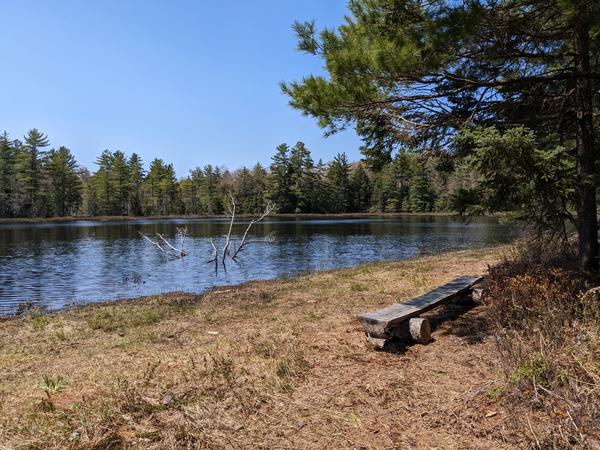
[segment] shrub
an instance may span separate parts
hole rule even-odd
[[[538,418],[537,431],[527,438],[535,440],[534,445],[550,448],[570,447],[576,444],[586,448],[594,441],[600,418],[600,288],[590,289],[591,281],[574,270],[574,262],[568,247],[554,247],[545,250],[534,246],[528,246],[512,257],[491,268],[487,287],[482,298],[488,308],[488,320],[496,340],[507,387],[507,397],[515,409],[524,408],[535,411]]]

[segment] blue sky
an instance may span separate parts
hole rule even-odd
[[[288,106],[288,99],[280,93],[278,82],[298,79],[310,73],[323,73],[319,59],[295,51],[296,39],[290,27],[294,20],[316,19],[318,25],[330,27],[340,24],[346,11],[346,0],[168,1],[99,0],[91,1],[59,1],[1,0],[0,53],[3,59],[0,74],[0,128],[19,138],[30,128],[36,127],[48,134],[53,146],[65,145],[72,150],[81,164],[93,170],[95,157],[105,148],[140,153],[147,165],[154,156],[174,163],[178,176],[184,176],[193,167],[209,163],[223,165],[233,169],[258,162],[268,164],[275,147],[282,142],[304,141],[317,159],[329,160],[338,152],[346,152],[352,160],[359,159],[359,140],[351,130],[326,139],[313,120]]]

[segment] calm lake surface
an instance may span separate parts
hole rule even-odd
[[[107,222],[79,221],[67,223],[23,224],[0,224],[0,315],[12,314],[21,303],[31,303],[53,309],[59,309],[69,305],[176,291],[202,292],[211,287],[262,279],[272,279],[301,273],[353,266],[367,262],[406,258],[453,249],[462,249],[507,242],[516,237],[517,229],[484,218],[468,224],[455,218],[427,216],[401,216],[326,220],[270,219],[252,229],[256,238],[272,232],[276,240],[269,244],[254,244],[241,253],[238,262],[228,262],[226,271],[209,263],[211,249],[210,238],[217,238],[227,232],[228,222],[224,219],[175,219],[156,221]],[[158,232],[170,239],[176,237],[176,227],[186,225],[189,233],[185,246],[190,255],[182,259],[170,259],[138,235],[138,230],[151,236]],[[246,228],[247,219],[240,219],[233,229],[238,238]]]

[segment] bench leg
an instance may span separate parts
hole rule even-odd
[[[386,339],[373,337],[367,333],[365,335],[366,341],[372,345],[375,349],[380,350],[381,350],[390,339]]]
[[[409,321],[409,330],[411,338],[415,341],[422,344],[428,344],[431,340],[431,329],[430,324],[428,320],[424,318],[410,318]]]
[[[473,287],[471,291],[471,297],[473,301],[478,302],[482,299],[481,298],[483,291],[487,286],[487,284],[488,284],[486,279],[485,279],[473,286]]]
[[[413,341],[422,344],[428,344],[431,340],[431,327],[429,321],[425,318],[412,318],[402,323],[399,327],[394,330],[394,334],[389,337],[378,337],[372,336],[368,333],[365,334],[366,340],[368,342],[376,349],[382,349],[386,343],[395,337],[405,341]]]

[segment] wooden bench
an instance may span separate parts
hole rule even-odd
[[[402,303],[398,303],[380,310],[362,314],[358,316],[358,320],[362,323],[368,340],[378,348],[382,348],[387,341],[395,337],[412,339],[421,343],[429,343],[431,331],[429,323],[426,319],[417,317],[421,314],[449,301],[472,294],[474,286],[482,281],[482,276],[462,276],[425,294]]]

